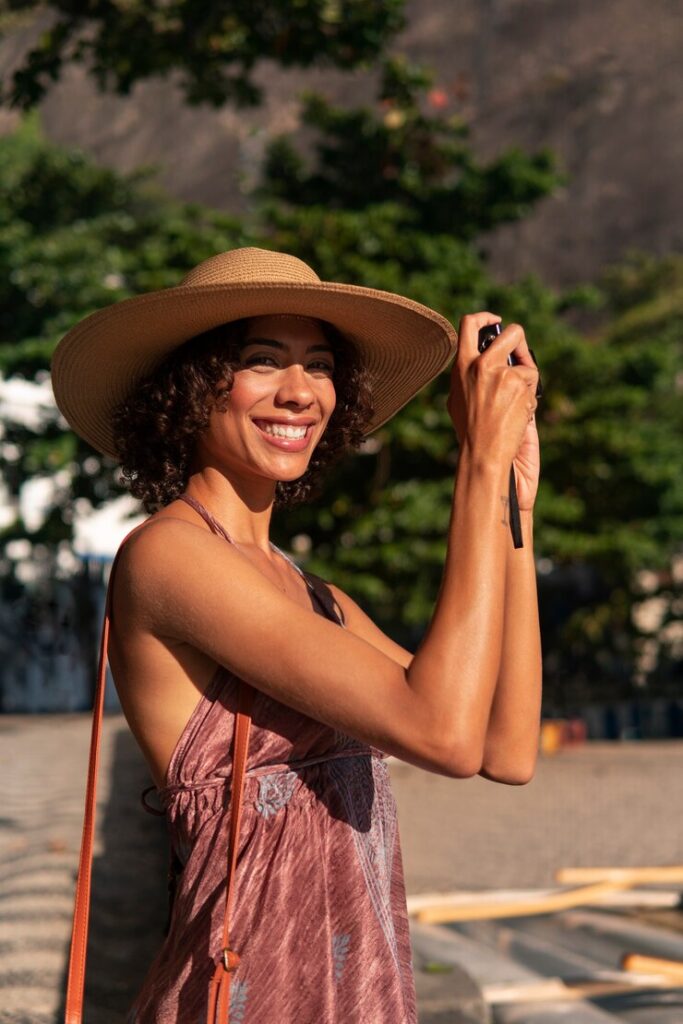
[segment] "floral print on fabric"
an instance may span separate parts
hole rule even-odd
[[[245,1017],[249,982],[247,980],[241,981],[235,979],[231,982],[229,1008],[229,1018],[230,1024],[243,1024]]]
[[[265,819],[275,814],[291,799],[297,782],[297,776],[295,772],[274,772],[260,777],[258,797],[255,801],[255,808]]]
[[[332,936],[332,953],[334,968],[334,976],[335,982],[339,982],[341,977],[348,953],[350,944],[350,934],[338,934]]]

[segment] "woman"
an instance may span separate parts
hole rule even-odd
[[[121,462],[124,478],[151,516],[119,547],[110,579],[111,615],[108,656],[124,713],[147,761],[167,818],[178,877],[168,934],[129,1013],[130,1024],[182,1024],[212,1019],[210,983],[223,969],[229,973],[229,1022],[416,1024],[417,1015],[396,809],[385,760],[389,754],[452,779],[476,774],[514,785],[532,778],[538,742],[541,666],[531,527],[539,464],[534,415],[538,374],[520,325],[507,326],[482,356],[477,351],[478,329],[501,319],[487,311],[462,317],[458,339],[449,322],[424,306],[392,293],[321,281],[309,266],[289,255],[245,247],[204,260],[179,286],[116,304],[89,317],[62,339],[53,359],[53,386],[59,407],[80,436]],[[301,569],[269,541],[272,511],[315,496],[322,470],[387,420],[450,362],[457,341],[448,408],[460,446],[443,579],[430,623],[415,656],[387,637],[347,593]],[[254,688],[229,949],[222,949],[232,760],[239,687]],[[514,551],[505,509],[513,459],[525,544]]]

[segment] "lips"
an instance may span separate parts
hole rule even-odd
[[[283,451],[299,452],[305,449],[309,444],[312,433],[312,428],[313,424],[309,424],[306,428],[306,432],[304,436],[300,438],[288,438],[271,434],[262,429],[259,425],[259,421],[253,420],[252,421],[260,437],[272,445]],[[264,420],[260,422],[270,422],[272,421]]]

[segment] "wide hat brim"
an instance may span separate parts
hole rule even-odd
[[[398,294],[354,285],[321,281],[296,282],[278,280],[270,281],[197,284],[187,283],[124,300],[97,311],[78,323],[57,343],[51,363],[52,385],[57,406],[73,430],[99,452],[117,459],[111,428],[111,411],[129,394],[139,380],[151,373],[172,351],[188,339],[221,324],[245,317],[274,314],[295,314],[328,320],[355,343],[371,376],[375,414],[363,433],[367,436],[384,424],[448,365],[457,347],[457,333],[447,319],[428,307]]]

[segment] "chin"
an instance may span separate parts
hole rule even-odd
[[[277,477],[277,482],[286,483],[290,483],[300,479],[305,474],[308,469],[308,463],[302,470],[298,472],[294,472],[288,475],[282,474]]]
[[[291,462],[274,466],[272,462],[266,464],[261,460],[255,461],[251,463],[252,469],[256,469],[263,475],[275,481],[281,480],[285,482],[298,479],[306,472],[310,464],[310,457],[303,461],[299,462],[295,465],[292,461]]]

